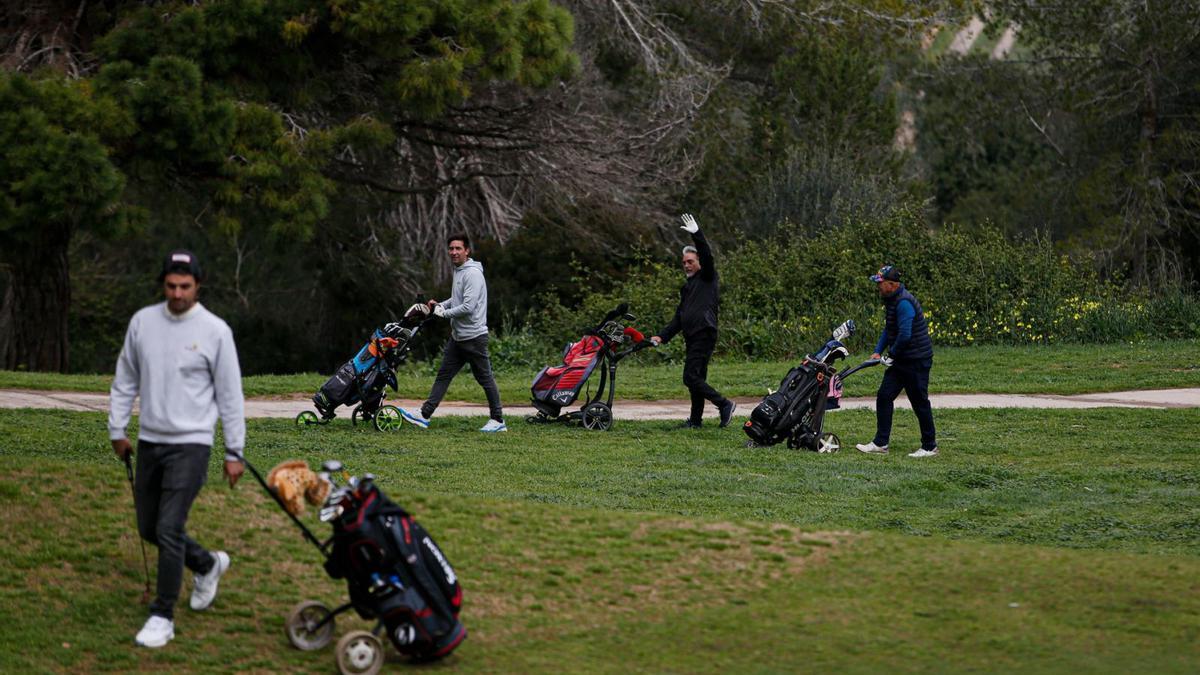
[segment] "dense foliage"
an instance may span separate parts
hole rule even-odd
[[[947,345],[1093,342],[1188,337],[1200,333],[1200,299],[1176,289],[1156,294],[1131,294],[1120,284],[1099,279],[1093,265],[1057,253],[1048,238],[1033,236],[1008,239],[996,227],[929,229],[918,209],[899,209],[882,219],[850,219],[845,225],[807,235],[794,226],[785,227],[780,238],[746,241],[716,253],[722,288],[719,351],[758,359],[795,357],[822,345],[834,327],[846,319],[854,319],[860,328],[852,343],[857,351],[870,351],[882,330],[883,312],[875,285],[866,278],[884,264],[896,264],[903,272],[903,281],[922,303],[936,344]],[[535,330],[560,345],[619,302],[629,302],[646,334],[661,330],[671,317],[684,275],[674,262],[648,261],[615,290],[589,295],[577,308],[549,302],[539,315]],[[670,359],[682,356],[682,339],[657,352]]]
[[[208,0],[0,2],[0,291],[0,368],[86,371],[110,370],[129,314],[159,296],[152,279],[164,251],[180,245],[197,251],[210,274],[201,299],[233,325],[249,373],[329,370],[356,348],[365,334],[417,299],[445,296],[451,275],[443,244],[450,232],[468,231],[492,284],[491,320],[502,358],[518,358],[577,331],[606,302],[628,294],[650,321],[663,321],[675,299],[678,211],[696,212],[720,251],[727,290],[721,350],[748,355],[792,353],[844,316],[873,317],[878,309],[861,277],[886,259],[901,264],[933,313],[937,342],[1103,340],[1194,334],[1195,270],[1200,262],[1200,60],[1200,10],[1188,3],[1087,0],[1054,10],[1021,0],[989,2],[986,31],[973,46],[963,27],[978,4],[961,0],[909,3],[892,0],[713,0]],[[431,357],[446,334],[439,325],[418,351]],[[1002,33],[1017,39],[1001,54]]]

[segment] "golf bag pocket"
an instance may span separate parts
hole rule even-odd
[[[385,516],[382,523],[388,534],[387,541],[393,548],[392,582],[403,588],[402,599],[378,614],[387,627],[389,636],[399,652],[418,658],[437,658],[449,654],[466,636],[465,628],[457,619],[462,603],[462,591],[455,572],[443,553],[425,529],[408,516]]]
[[[400,653],[413,658],[426,659],[438,658],[449,654],[466,636],[465,627],[454,617],[443,617],[426,604],[421,594],[413,587],[399,587],[398,577],[392,576],[392,582],[395,592],[381,600],[378,614],[392,643]]]
[[[324,384],[312,399],[319,409],[331,409],[346,404],[355,392],[355,380],[356,374],[352,362],[346,362]]]
[[[776,429],[781,421],[787,406],[787,396],[782,392],[775,392],[767,396],[751,413],[750,419],[756,427],[768,431]]]
[[[751,413],[748,420],[743,427],[744,431],[753,442],[760,445],[768,445],[776,443],[783,439],[797,423],[808,409],[810,404],[809,398],[813,391],[810,383],[815,382],[813,371],[809,366],[803,364],[790,370],[781,382],[779,390],[769,394],[762,401]]]
[[[825,408],[827,410],[834,410],[840,408],[840,401],[843,394],[843,385],[841,379],[836,374],[829,378],[829,385]]]
[[[390,535],[388,540],[395,548],[394,552],[400,564],[400,575],[402,580],[407,579],[406,585],[416,587],[438,613],[455,618],[461,609],[462,593],[456,573],[443,553],[424,528],[409,516],[389,516],[384,519]]]

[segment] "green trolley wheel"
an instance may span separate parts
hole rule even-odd
[[[396,431],[400,429],[403,423],[403,417],[398,407],[391,405],[384,405],[377,410],[374,416],[374,424],[377,430],[382,431]]]

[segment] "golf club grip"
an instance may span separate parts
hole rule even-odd
[[[134,479],[133,474],[133,470],[131,458],[129,452],[126,452],[122,457],[126,470],[128,480],[132,484]]]

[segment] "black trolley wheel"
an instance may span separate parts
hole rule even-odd
[[[608,405],[602,402],[593,402],[584,407],[582,411],[582,424],[584,428],[591,430],[607,431],[611,429],[613,422],[612,410]]]

